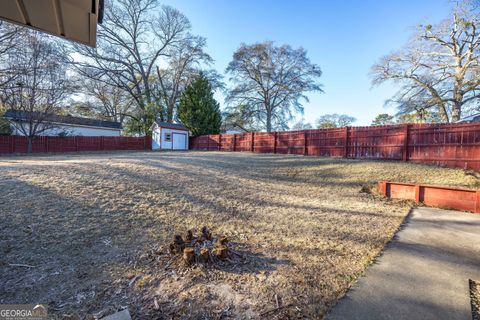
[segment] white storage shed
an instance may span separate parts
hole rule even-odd
[[[152,150],[188,150],[189,146],[189,130],[181,124],[177,124],[165,122],[163,122],[156,120],[152,126]]]

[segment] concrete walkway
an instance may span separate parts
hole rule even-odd
[[[429,208],[419,208],[413,210],[406,224],[385,251],[365,273],[326,318],[330,320],[371,319],[431,319],[472,320],[468,279],[480,279],[480,215]]]

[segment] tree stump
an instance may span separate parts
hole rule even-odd
[[[176,252],[174,243],[170,243],[169,248],[169,250],[170,254],[174,255]]]
[[[188,230],[187,232],[186,239],[188,241],[192,241],[193,239],[193,234],[192,230]]]
[[[187,265],[190,265],[194,263],[195,261],[195,254],[194,249],[190,247],[186,247],[183,251],[183,258]]]
[[[210,252],[208,248],[205,247],[200,250],[200,261],[204,263],[208,263],[210,259]]]
[[[210,232],[205,225],[201,230],[202,234],[202,240],[206,240],[210,241],[212,240],[212,236]]]
[[[214,252],[215,256],[221,260],[224,260],[228,258],[229,256],[229,254],[228,247],[224,245],[218,245],[214,250]]]
[[[173,242],[170,246],[170,252],[174,254],[177,253],[182,253],[184,248],[185,248],[185,243],[180,235],[175,235],[174,238]]]
[[[228,242],[228,238],[225,236],[221,236],[218,240],[218,244],[222,245],[226,245]]]

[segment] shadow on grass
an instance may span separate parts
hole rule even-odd
[[[13,207],[0,202],[0,208],[8,210],[7,222],[0,225],[6,229],[18,229],[26,222],[34,228],[32,233],[5,234],[0,240],[11,247],[5,258],[8,263],[19,262],[33,264],[36,268],[22,270],[24,278],[16,277],[14,268],[0,271],[0,280],[15,278],[2,288],[0,284],[0,300],[10,302],[40,300],[48,296],[51,308],[57,315],[69,310],[95,311],[109,304],[129,303],[128,297],[143,294],[149,287],[139,288],[127,285],[141,266],[145,268],[145,273],[160,281],[162,274],[155,265],[140,263],[137,258],[153,242],[166,243],[178,229],[187,228],[186,223],[221,225],[247,230],[254,240],[234,244],[241,258],[234,263],[216,264],[212,269],[228,275],[239,276],[278,270],[290,264],[292,255],[303,255],[316,261],[300,271],[298,282],[306,294],[319,297],[318,304],[324,307],[326,290],[335,287],[338,270],[316,259],[318,255],[333,256],[339,260],[354,259],[386,241],[386,236],[364,226],[372,219],[380,226],[389,223],[390,217],[374,211],[345,209],[310,202],[303,189],[293,191],[290,195],[304,201],[289,203],[281,201],[281,193],[291,186],[290,176],[277,176],[274,170],[293,167],[298,168],[320,164],[316,158],[304,163],[294,156],[264,155],[245,160],[243,154],[229,154],[213,157],[186,153],[164,154],[136,153],[134,157],[122,154],[113,156],[119,162],[110,163],[105,159],[95,167],[80,162],[58,168],[52,175],[64,175],[74,181],[64,182],[70,189],[64,191],[62,184],[46,187],[42,187],[14,179],[9,181],[18,199]],[[321,168],[330,181],[323,183],[327,187],[351,187],[352,183],[341,184],[342,175],[336,170]],[[273,189],[262,191],[275,193],[276,197],[256,196],[258,183],[269,183]],[[319,293],[317,277],[325,270],[329,271],[322,283],[327,289]],[[124,193],[116,186],[129,183],[134,192]],[[342,284],[349,281],[349,271],[341,273]],[[136,314],[142,315],[143,301],[134,308]],[[96,193],[99,187],[110,188],[111,192]],[[274,210],[282,210],[284,216],[276,219]],[[317,187],[317,182],[297,182],[312,187]],[[326,248],[316,243],[317,239],[324,240]],[[297,277],[296,267],[288,277]],[[135,164],[135,169],[129,167],[122,161]],[[38,172],[46,175],[56,168]],[[356,160],[339,160],[347,165]],[[354,256],[355,245],[362,250]],[[11,195],[1,194],[7,202]],[[83,191],[83,196],[77,196],[75,191]],[[36,283],[32,288],[26,289],[29,283]],[[24,260],[32,252],[39,253]],[[262,239],[262,232],[270,237]],[[115,293],[120,285],[121,294]],[[223,203],[216,197],[224,197]],[[197,306],[204,309],[209,306]]]
[[[119,278],[112,273],[116,270],[131,270],[138,262],[138,258],[152,242],[163,241],[171,236],[167,231],[164,224],[155,223],[146,215],[137,215],[132,211],[113,211],[100,202],[95,204],[77,200],[74,193],[63,193],[61,184],[58,191],[22,181],[11,176],[1,184],[1,189],[9,192],[0,192],[0,207],[3,216],[0,225],[0,303],[47,303],[52,317],[75,313],[83,315],[97,311],[107,306],[129,304],[127,296],[115,294],[114,289],[120,285],[124,287],[129,279]],[[261,253],[254,253],[245,248],[237,250],[239,254],[245,258],[245,264],[217,264],[214,268],[226,272],[238,274],[255,273],[274,270],[280,265],[288,264],[287,260],[267,256]],[[189,201],[205,202],[205,206],[216,205],[203,198],[190,197]],[[148,183],[152,177],[147,178],[131,174],[129,178]],[[76,172],[86,176],[99,174],[98,173],[79,168]],[[145,227],[155,229],[154,235],[145,232]],[[135,289],[127,286],[122,291],[127,290],[134,294]],[[126,171],[121,171],[117,174],[127,175]],[[16,200],[11,201],[13,193]],[[218,211],[223,209],[217,205]]]

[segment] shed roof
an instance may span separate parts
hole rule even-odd
[[[60,123],[65,124],[107,128],[118,129],[122,129],[121,123],[117,122],[101,120],[89,118],[85,118],[69,116],[64,116],[53,114],[47,114],[39,112],[33,112],[18,110],[10,109],[5,112],[4,117],[8,119],[16,121],[41,120],[46,122],[55,123]]]
[[[161,122],[163,121],[156,120],[155,122],[159,127],[166,128],[174,129],[178,130],[189,131],[189,129],[184,126],[185,125],[180,124],[165,122]]]

